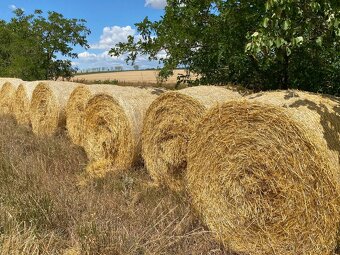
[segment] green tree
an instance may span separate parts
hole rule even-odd
[[[0,74],[3,76],[7,76],[4,70],[10,65],[10,47],[12,39],[12,34],[5,21],[0,20]]]
[[[246,46],[246,50],[252,54],[261,65],[267,65],[272,66],[274,62],[279,62],[279,70],[278,75],[279,83],[279,87],[286,89],[290,86],[293,87],[300,87],[311,90],[324,90],[329,91],[329,82],[336,81],[329,76],[335,71],[340,72],[337,66],[333,66],[337,70],[332,70],[333,63],[339,62],[340,43],[340,20],[339,1],[321,0],[313,0],[309,1],[299,0],[268,0],[265,5],[266,11],[261,24],[249,37],[250,41]],[[320,83],[328,87],[328,88],[320,86]]]
[[[4,71],[8,76],[19,77],[23,79],[28,80],[40,79],[43,77],[43,73],[41,69],[41,58],[43,57],[43,53],[39,46],[39,43],[32,25],[34,15],[25,15],[24,11],[20,9],[16,9],[14,12],[15,15],[7,25],[7,28],[11,31],[10,38],[10,43],[8,47],[9,53],[9,62],[7,66]]]
[[[27,15],[19,8],[14,11],[15,16],[7,23],[3,21],[0,24],[0,54],[4,56],[0,64],[0,75],[7,76],[19,77],[26,80],[53,79],[60,77],[69,78],[75,71],[71,64],[71,60],[59,60],[61,56],[69,58],[77,58],[77,54],[73,52],[74,46],[79,45],[85,48],[89,48],[86,37],[90,32],[85,25],[85,20],[71,19],[67,19],[61,14],[54,12],[48,12],[47,17],[44,17],[42,11],[36,10],[33,14]]]
[[[42,11],[36,9],[35,13],[38,15],[33,20],[33,28],[39,40],[38,39],[40,46],[44,53],[44,57],[42,60],[42,67],[45,71],[45,79],[56,78],[54,74],[63,74],[66,69],[72,70],[71,67],[70,62],[60,61],[56,62],[57,54],[70,58],[78,58],[77,54],[73,52],[73,46],[78,45],[87,49],[89,46],[86,38],[90,34],[90,30],[85,25],[86,21],[82,19],[67,19],[61,14],[54,12],[48,12],[48,17],[46,18],[42,15]],[[56,68],[61,70],[57,71],[56,72]]]
[[[150,60],[157,60],[164,65],[160,72],[160,77],[167,78],[176,67],[183,67],[200,75],[196,82],[200,84],[216,84],[237,83],[256,90],[296,88],[313,91],[320,91],[335,94],[340,94],[339,27],[339,0],[285,0],[250,1],[228,0],[168,0],[164,16],[158,21],[151,22],[147,17],[141,22],[136,24],[137,30],[141,36],[138,40],[132,36],[128,37],[127,43],[120,43],[111,49],[110,54],[117,56],[127,54],[126,62],[133,64],[139,54],[148,55]],[[159,52],[165,52],[167,57],[163,58],[159,57]]]
[[[142,22],[135,24],[141,37],[137,42],[133,36],[129,36],[127,43],[119,43],[109,52],[113,55],[117,56],[128,53],[126,61],[133,64],[138,54],[148,55],[150,60],[158,60],[164,65],[160,72],[161,77],[166,78],[173,74],[173,70],[179,66],[184,67],[193,72],[200,74],[199,82],[217,84],[231,81],[250,84],[255,69],[254,60],[244,52],[244,47],[247,41],[247,32],[255,28],[261,20],[261,14],[265,10],[261,0],[252,2],[231,0],[227,1],[217,0],[169,0],[164,15],[161,20],[152,22],[146,17]],[[162,51],[166,52],[167,58],[159,58],[158,53]]]

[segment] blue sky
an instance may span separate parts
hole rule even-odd
[[[74,50],[80,58],[73,60],[80,69],[100,67],[113,67],[118,65],[122,66],[126,69],[131,68],[126,65],[123,60],[123,56],[119,58],[113,58],[108,56],[107,51],[116,43],[120,41],[124,41],[128,34],[137,36],[134,24],[141,21],[147,16],[152,20],[158,20],[163,14],[166,0],[102,0],[96,2],[92,0],[1,0],[0,5],[0,19],[8,20],[13,16],[12,11],[16,8],[22,8],[27,13],[31,13],[36,9],[40,9],[46,12],[50,10],[61,13],[68,18],[82,18],[86,20],[88,27],[92,32],[88,39],[91,48],[87,50],[78,47]],[[159,64],[156,62],[149,62],[145,56],[140,56],[136,62],[142,68],[155,67]]]

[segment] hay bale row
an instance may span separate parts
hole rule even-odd
[[[208,111],[196,127],[188,148],[188,167],[186,177],[187,188],[194,207],[211,230],[227,247],[238,253],[259,255],[276,254],[284,255],[303,254],[332,254],[336,244],[336,237],[339,224],[340,201],[339,192],[339,133],[339,101],[334,99],[302,92],[283,92],[279,91],[253,95],[244,100],[227,102]]]
[[[39,135],[50,135],[66,124],[71,138],[75,143],[84,147],[90,161],[87,170],[90,175],[98,177],[105,175],[108,171],[120,171],[131,167],[139,162],[142,154],[149,172],[154,181],[177,191],[186,190],[190,197],[192,205],[215,236],[232,251],[242,254],[262,255],[273,254],[331,254],[336,245],[340,208],[340,122],[339,99],[296,91],[281,91],[261,93],[241,99],[239,94],[222,88],[212,87],[190,88],[175,92],[162,93],[158,90],[111,86],[87,86],[74,83],[54,82],[48,81],[19,84],[23,81],[4,81],[0,80],[0,86],[4,84],[0,93],[0,106],[10,112],[12,106],[19,123],[26,124],[31,120],[33,131]],[[11,103],[15,97],[16,104]]]
[[[144,122],[143,135],[142,133],[143,144],[142,153],[148,171],[154,182],[160,185],[164,185],[175,191],[180,191],[184,189],[183,176],[186,168],[187,162],[186,156],[187,152],[187,145],[193,132],[195,124],[199,121],[205,111],[215,104],[241,97],[239,93],[219,87],[209,86],[201,86],[199,87],[193,87],[171,92],[166,92],[155,100],[148,109]]]

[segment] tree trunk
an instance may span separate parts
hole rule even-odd
[[[289,55],[288,57],[285,53],[284,55],[283,72],[283,77],[281,89],[286,90],[288,90],[289,86]]]

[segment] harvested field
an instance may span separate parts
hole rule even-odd
[[[188,154],[187,187],[194,206],[206,224],[226,246],[237,253],[258,255],[269,254],[291,255],[296,254],[313,254],[317,255],[332,254],[336,246],[340,207],[338,161],[335,151],[339,149],[339,111],[337,99],[328,98],[318,95],[293,91],[279,91],[253,95],[249,99],[225,103],[209,110],[197,127],[189,144]]]
[[[90,174],[96,176],[101,176],[110,171],[116,171],[128,169],[140,161],[141,147],[141,139],[140,137],[145,113],[150,104],[157,98],[158,94],[164,91],[157,89],[145,89],[129,87],[117,87],[112,94],[97,94],[89,100],[85,112],[85,139],[84,148],[91,162],[87,169]]]
[[[65,108],[69,97],[74,89],[82,84],[68,82],[64,82],[46,81],[38,84],[34,90],[31,102],[30,111],[30,116],[32,127],[34,133],[41,136],[52,135],[56,133],[59,128],[64,128],[66,124],[66,117]]]
[[[144,70],[140,71],[133,71],[111,72],[105,73],[83,74],[77,75],[72,79],[75,81],[80,81],[84,80],[92,82],[101,81],[115,80],[121,83],[146,84],[155,84],[159,83],[157,78],[159,71],[155,70]],[[169,78],[165,83],[168,84],[175,84],[177,81],[177,75],[186,75],[185,70],[174,70],[174,75]]]
[[[215,104],[230,100],[236,99],[242,97],[238,93],[224,88],[211,86],[202,86],[196,87],[188,88],[174,92],[168,92],[163,94],[152,103],[147,112],[144,122],[142,138],[142,153],[147,169],[155,183],[159,185],[164,185],[175,191],[179,191],[184,190],[183,177],[186,168],[187,162],[186,156],[187,152],[187,145],[193,131],[195,125],[200,119],[206,110]]]
[[[27,128],[16,126],[14,120],[0,118],[0,227],[0,254],[50,255],[63,254],[82,255],[105,254],[117,254],[133,255],[140,254],[175,255],[191,254],[232,255],[215,242],[209,231],[204,228],[192,213],[189,204],[175,195],[165,190],[156,189],[148,184],[150,180],[145,169],[131,169],[114,178],[109,175],[104,179],[92,182],[85,186],[77,186],[78,178],[87,162],[84,153],[79,147],[73,146],[65,136],[42,138],[36,137]]]

